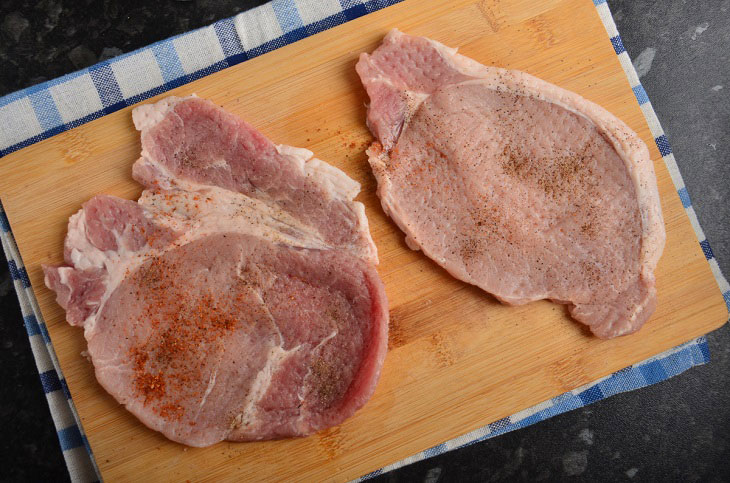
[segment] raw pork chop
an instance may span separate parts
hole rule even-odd
[[[311,151],[275,145],[249,125],[204,99],[171,97],[152,105],[140,106],[133,111],[134,124],[142,133],[142,156],[133,167],[134,178],[146,187],[137,203],[99,194],[70,219],[65,245],[65,266],[45,267],[46,283],[66,310],[68,323],[83,327],[99,383],[142,422],[175,441],[203,447],[226,439],[236,441],[302,436],[342,422],[367,402],[374,390],[387,347],[387,301],[376,269],[377,257],[361,203],[352,201],[360,186],[336,168],[312,157]]]
[[[545,298],[570,305],[571,316],[587,325],[598,337],[609,338],[638,330],[656,308],[656,293],[653,273],[664,246],[665,235],[653,166],[645,144],[622,122],[602,108],[573,93],[522,72],[484,66],[439,43],[392,30],[373,54],[362,54],[356,68],[371,100],[367,121],[378,141],[367,150],[383,208],[405,233],[409,247],[421,250],[459,279],[476,285],[508,304],[521,304]]]

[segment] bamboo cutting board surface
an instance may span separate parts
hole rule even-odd
[[[458,1],[412,0],[390,7],[160,95],[197,93],[248,120],[276,142],[307,147],[363,184],[359,199],[364,202],[381,261],[379,268],[391,304],[390,349],[376,393],[369,404],[344,424],[303,439],[255,443],[223,443],[204,449],[185,448],[142,426],[95,382],[92,366],[79,354],[86,348],[81,329],[69,327],[51,292],[44,287],[41,263],[60,263],[67,219],[86,200],[99,192],[135,199],[141,189],[131,178],[131,166],[140,153],[139,135],[132,126],[130,107],[9,155],[0,161],[0,194],[76,406],[103,477],[108,481],[148,480],[349,480],[577,387],[719,327],[728,318],[725,305],[642,114],[591,0],[462,0]],[[372,51],[391,27],[434,38],[485,64],[521,69],[576,92],[607,108],[634,128],[648,144],[655,164],[667,231],[667,245],[657,271],[659,306],[654,316],[638,334],[608,341],[598,340],[569,318],[564,307],[543,301],[520,307],[505,307],[479,290],[454,279],[420,253],[408,250],[400,232],[381,210],[363,149],[372,138],[365,125],[365,93],[353,68],[359,52]]]

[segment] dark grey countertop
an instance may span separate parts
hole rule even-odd
[[[726,325],[708,336],[712,361],[672,379],[638,391],[622,394],[517,431],[411,465],[377,478],[382,481],[459,481],[572,480],[593,481],[639,480],[646,481],[730,481],[730,327]],[[730,52],[730,0],[661,1],[657,0],[608,0],[625,45],[640,73],[641,79],[671,143],[699,219],[725,274],[730,274]],[[144,2],[105,0],[0,0],[0,96],[153,42],[231,16],[263,1],[203,0]],[[6,383],[0,401],[3,428],[0,443],[0,480],[64,481],[68,476],[5,263],[0,270],[0,335],[1,353],[0,376]]]

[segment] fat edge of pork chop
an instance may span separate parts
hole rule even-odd
[[[91,199],[70,220],[64,248],[64,266],[44,266],[46,285],[55,291],[70,324],[83,327],[99,383],[144,424],[173,440],[193,446],[206,446],[222,440],[244,441],[306,435],[344,421],[367,402],[375,389],[387,347],[387,298],[375,268],[377,258],[361,207],[335,208],[333,216],[349,217],[356,232],[341,238],[322,232],[259,189],[254,197],[218,186],[203,166],[194,182],[197,159],[187,158],[188,178],[174,176],[162,160],[149,157],[149,132],[168,116],[178,116],[170,109],[191,101],[209,116],[221,110],[202,98],[168,99],[151,106],[135,110],[135,121],[143,133],[143,156],[134,166],[135,177],[147,186],[137,203],[101,194]],[[342,172],[293,147],[278,146],[282,163],[289,163],[325,201],[352,204],[359,187]],[[236,124],[249,136],[260,138],[268,156],[272,154],[266,139],[247,124]]]
[[[519,71],[484,66],[431,39],[405,35],[394,28],[372,54],[362,53],[356,68],[370,99],[366,121],[377,140],[368,150],[369,160],[378,183],[378,193],[384,210],[405,233],[408,247],[420,249],[457,278],[478,286],[508,304],[521,304],[545,298],[570,305],[571,316],[588,325],[598,337],[609,338],[637,331],[652,314],[656,305],[654,272],[666,240],[654,169],[645,144],[628,126],[606,110],[576,94]],[[576,207],[580,198],[588,200],[589,208]],[[577,269],[566,265],[561,259],[568,259]],[[553,126],[539,125],[540,118]],[[551,143],[557,131],[559,141]]]

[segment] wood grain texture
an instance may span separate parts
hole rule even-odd
[[[82,331],[68,325],[51,292],[43,286],[41,263],[60,263],[67,219],[87,199],[101,192],[129,198],[137,197],[141,189],[131,178],[131,166],[140,153],[139,136],[132,126],[130,107],[9,155],[0,162],[0,194],[67,381],[101,472],[106,481],[151,480],[349,480],[560,394],[721,326],[727,318],[727,310],[642,114],[591,0],[420,0],[409,0],[204,78],[160,96],[198,93],[249,121],[276,142],[306,147],[362,183],[362,194],[381,261],[379,271],[385,283],[391,306],[390,349],[379,386],[371,402],[346,423],[308,438],[260,443],[222,443],[206,449],[185,448],[142,426],[95,382],[93,369],[79,353],[86,348]],[[577,92],[610,110],[636,130],[649,146],[656,168],[667,230],[667,246],[656,272],[660,307],[640,333],[609,341],[598,340],[569,318],[564,307],[543,301],[520,307],[505,307],[474,287],[458,282],[419,252],[409,251],[400,232],[381,210],[363,149],[371,139],[364,122],[366,97],[353,67],[360,52],[373,50],[391,27],[434,38],[485,64],[520,69]]]

